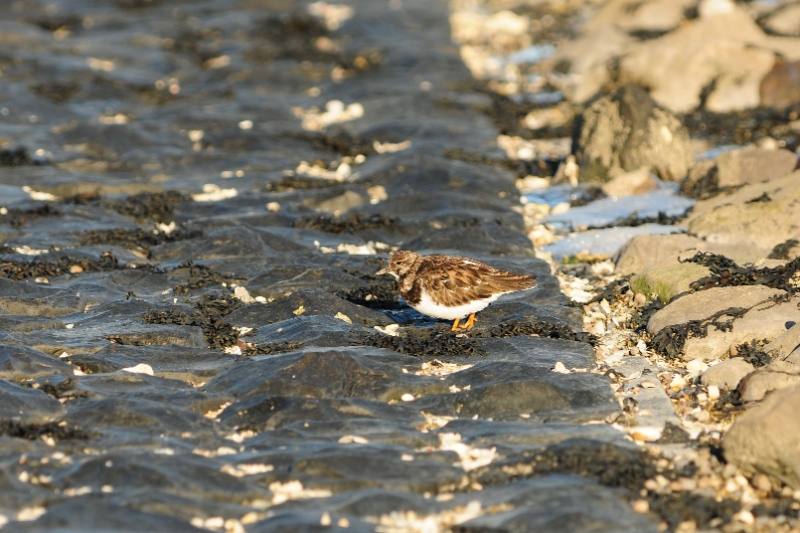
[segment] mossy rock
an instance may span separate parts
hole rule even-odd
[[[655,293],[663,302],[667,303],[677,295],[690,290],[690,283],[709,275],[710,271],[707,267],[691,263],[684,263],[678,265],[651,269],[641,274],[634,275],[630,281],[630,287],[634,292],[649,295]]]

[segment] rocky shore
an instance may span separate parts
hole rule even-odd
[[[210,531],[242,533],[345,530],[386,532],[797,531],[800,494],[795,407],[800,391],[800,175],[798,163],[800,97],[792,80],[800,66],[800,12],[792,2],[642,1],[426,2],[419,0],[316,2],[118,0],[75,3],[13,0],[0,21],[0,260],[0,528],[9,531]],[[537,288],[506,296],[479,314],[475,329],[462,335],[404,305],[391,278],[375,275],[398,249],[469,256],[506,270],[538,276]]]

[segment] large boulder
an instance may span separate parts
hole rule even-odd
[[[800,489],[800,456],[797,452],[800,447],[800,419],[797,415],[797,407],[800,403],[800,384],[789,388],[773,393],[760,405],[749,410],[732,425],[722,442],[726,459],[751,474],[763,473],[790,485],[796,489]]]
[[[688,132],[678,117],[661,107],[641,88],[630,85],[618,89],[613,95],[602,97],[592,104],[583,115],[579,134],[575,144],[575,150],[581,170],[581,180],[587,182],[607,182],[618,175],[645,168],[663,179],[675,181],[685,177],[693,160],[692,151]]]
[[[776,52],[764,41],[766,37],[750,15],[740,9],[733,9],[727,13],[718,13],[689,22],[667,35],[640,47],[620,60],[620,77],[622,81],[650,87],[653,98],[662,105],[676,112],[688,112],[703,104],[703,92],[707,92],[704,103],[707,110],[723,112],[759,106],[759,84],[775,63]]]

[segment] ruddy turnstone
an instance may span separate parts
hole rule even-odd
[[[473,259],[446,255],[434,255],[424,257],[414,252],[402,250],[393,255],[387,268],[380,270],[377,274],[390,274],[399,281],[399,291],[404,300],[413,308],[426,315],[441,319],[454,320],[451,331],[462,330],[471,330],[475,322],[475,314],[485,308],[503,294],[531,288],[536,285],[535,276],[521,275],[498,269]],[[459,326],[460,319],[470,315],[465,325]]]

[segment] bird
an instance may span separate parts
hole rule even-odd
[[[454,320],[451,331],[471,330],[476,320],[475,315],[504,294],[536,287],[536,276],[511,273],[470,258],[447,255],[437,255],[423,256],[412,251],[400,250],[393,254],[388,267],[378,271],[377,275],[391,274],[399,283],[399,293],[410,306],[421,313],[439,319]],[[460,320],[468,315],[466,323],[460,326]]]

